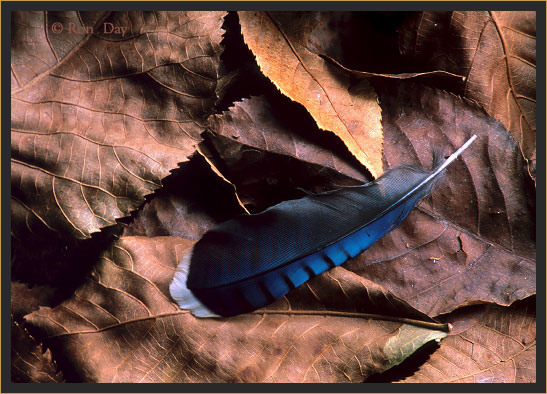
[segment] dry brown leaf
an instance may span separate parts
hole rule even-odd
[[[128,214],[142,203],[143,197],[161,185],[161,179],[194,151],[205,118],[214,108],[219,67],[221,26],[225,12],[62,12],[14,12],[12,23],[12,109],[11,124],[12,232],[18,237],[52,231],[78,238],[84,238]],[[122,34],[104,32],[105,25],[128,29]],[[84,26],[93,28],[87,32],[77,30]]]
[[[508,308],[489,305],[469,308],[452,313],[442,320],[450,321],[454,326],[454,331],[440,343],[440,347],[417,372],[402,381],[404,383],[521,383],[536,383],[536,327],[535,304],[526,300]]]
[[[212,226],[229,219],[235,215],[243,213],[243,209],[239,205],[232,186],[212,172],[209,166],[202,157],[196,154],[171,175],[163,180],[163,188],[155,193],[151,199],[136,213],[134,218],[128,226],[124,228],[123,236],[134,236],[138,235],[150,237],[163,236],[174,236],[193,240],[197,240]]]
[[[481,104],[490,115],[501,121],[519,143],[525,157],[529,162],[530,173],[535,177],[536,145],[536,13],[532,11],[457,11],[453,12],[422,12],[404,28],[401,40],[403,52],[431,66],[467,76],[462,94]]]
[[[64,381],[62,372],[58,371],[55,363],[52,359],[51,351],[48,349],[44,350],[42,345],[37,343],[33,337],[27,331],[27,330],[12,319],[11,326],[11,381],[15,383],[60,383]]]
[[[70,365],[62,366],[81,381],[113,382],[361,382],[370,374],[377,373],[401,362],[425,342],[445,337],[446,333],[423,326],[442,327],[377,286],[340,267],[316,278],[268,308],[249,314],[220,319],[199,319],[178,308],[168,296],[168,287],[177,262],[193,242],[171,237],[125,237],[116,242],[103,256],[92,272],[91,277],[70,299],[54,309],[43,308],[27,316],[26,320],[48,340],[60,360],[70,360]],[[386,320],[404,317],[421,326]]]
[[[319,164],[360,181],[366,181],[362,168],[349,160],[349,156],[335,150],[331,139],[323,135],[312,134],[315,130],[310,131],[303,129],[310,126],[297,118],[298,114],[291,112],[287,106],[281,106],[277,103],[272,103],[264,96],[259,96],[237,102],[227,111],[220,115],[213,115],[208,120],[208,127],[216,134],[236,141],[249,147],[279,154],[287,155],[308,163]]]
[[[330,65],[317,55],[306,48],[307,40],[315,22],[307,13],[294,14],[285,12],[265,12],[250,11],[239,13],[242,32],[245,41],[255,56],[261,70],[280,90],[284,94],[305,107],[316,121],[319,128],[330,131],[342,139],[352,154],[376,177],[383,172],[381,159],[382,145],[381,112],[374,92],[366,80],[355,86],[350,86],[349,75]]]
[[[306,48],[312,52],[335,64],[347,66],[346,70],[357,76],[361,72],[352,70],[366,70],[370,72],[362,72],[365,76],[381,76],[389,78],[404,78],[411,77],[406,64],[401,62],[398,44],[398,37],[396,29],[404,19],[408,12],[394,11],[306,11],[304,12],[292,12],[291,14],[296,23],[300,24]],[[456,75],[442,71],[434,71],[427,74],[457,77]]]
[[[201,157],[207,164],[212,173],[216,175],[223,183],[224,185],[229,186],[230,190],[233,194],[232,197],[236,200],[238,205],[245,214],[249,214],[250,213],[239,197],[234,184],[228,180],[216,166],[213,160],[210,159],[211,154],[210,150],[202,143],[197,147],[197,152]]]
[[[205,143],[209,143],[214,153],[209,156],[224,175],[235,184],[237,192],[243,202],[253,211],[260,211],[283,200],[301,196],[295,192],[297,187],[316,192],[331,189],[336,186],[353,185],[367,181],[366,172],[335,137],[327,134],[317,134],[317,127],[299,111],[288,103],[263,96],[258,96],[238,102],[229,110],[220,115],[210,116],[208,123],[211,133],[207,134]]]
[[[383,286],[418,309],[432,316],[449,312],[462,305],[486,301],[506,305],[536,293],[535,228],[535,191],[517,144],[499,122],[492,119],[476,106],[448,93],[405,82],[376,85],[384,115],[384,125],[386,169],[403,164],[414,164],[430,167],[432,159],[432,151],[436,150],[443,154],[450,154],[474,133],[479,137],[456,162],[450,165],[431,196],[420,204],[399,227],[384,237],[364,253],[347,263],[347,268]]]

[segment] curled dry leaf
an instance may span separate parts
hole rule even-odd
[[[506,308],[490,305],[476,306],[454,312],[442,319],[454,324],[454,329],[445,340],[441,342],[440,347],[413,375],[403,380],[402,383],[431,383],[536,383],[536,327],[535,302],[524,300]]]
[[[245,42],[252,51],[261,70],[279,89],[282,93],[301,104],[308,110],[321,129],[331,131],[343,140],[352,154],[376,177],[382,173],[382,144],[381,113],[375,93],[366,80],[357,85],[351,86],[348,74],[334,67],[307,48],[308,37],[316,22],[309,13],[294,14],[285,12],[265,12],[250,11],[238,13]]]
[[[391,295],[382,288],[342,268],[337,268],[312,280],[285,298],[265,309],[231,318],[217,319],[199,319],[178,308],[169,297],[168,287],[178,260],[194,242],[172,237],[125,237],[114,243],[95,266],[90,279],[68,300],[54,309],[42,308],[27,316],[27,322],[51,344],[59,360],[71,360],[62,366],[73,378],[81,381],[112,382],[362,382],[368,375],[380,372],[401,362],[425,342],[445,337],[447,333],[437,330],[443,327]],[[402,325],[400,317],[409,318]],[[373,315],[377,310],[385,316]]]
[[[64,382],[63,373],[58,371],[55,363],[52,359],[51,351],[48,349],[44,350],[42,345],[36,342],[26,329],[12,319],[11,326],[11,381],[15,383],[59,383]]]
[[[314,191],[324,191],[338,186],[353,185],[367,181],[367,176],[361,166],[335,137],[327,134],[317,134],[317,127],[290,103],[275,101],[263,96],[242,100],[220,115],[214,115],[209,118],[208,125],[211,132],[200,146],[208,142],[214,153],[209,157],[230,181],[234,183],[238,194],[242,201],[254,211],[260,211],[283,200],[299,197],[295,188],[301,188]]]
[[[55,232],[77,238],[88,238],[90,234],[115,223],[115,219],[127,215],[141,204],[144,196],[161,186],[161,179],[194,151],[206,116],[211,112],[215,102],[219,66],[221,26],[225,12],[118,12],[108,13],[68,12],[15,12],[12,21],[11,177],[12,181],[12,232],[17,236]],[[111,26],[126,30],[110,32]]]
[[[420,12],[402,29],[401,40],[401,48],[404,53],[427,65],[467,76],[461,93],[482,105],[489,114],[502,122],[520,145],[524,156],[528,160],[530,173],[535,177],[536,153],[536,13],[531,11],[457,11],[453,12]]]
[[[403,164],[417,164],[425,167],[430,166],[434,150],[443,155],[451,153],[472,135],[477,134],[478,138],[456,162],[450,165],[430,197],[421,203],[398,228],[384,237],[367,251],[348,263],[347,268],[382,285],[415,307],[431,316],[449,312],[460,306],[483,301],[506,305],[536,293],[535,230],[535,191],[517,144],[499,122],[495,121],[474,105],[448,93],[405,82],[377,85],[384,114],[385,158],[387,168]]]

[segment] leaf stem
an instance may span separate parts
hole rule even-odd
[[[314,315],[331,316],[366,319],[373,319],[390,321],[417,326],[439,331],[450,332],[452,326],[448,323],[443,323],[429,322],[415,319],[374,314],[354,312],[332,311],[297,310],[277,310],[261,309],[250,313],[255,314],[274,314],[297,315]]]

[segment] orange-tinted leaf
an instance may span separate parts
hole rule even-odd
[[[447,335],[433,328],[443,328],[387,292],[381,287],[342,268],[337,268],[314,279],[271,306],[253,313],[230,318],[199,319],[180,309],[169,297],[168,287],[177,262],[193,242],[171,237],[125,237],[113,244],[94,268],[90,279],[67,301],[54,309],[43,308],[27,316],[27,321],[46,338],[60,360],[70,360],[70,365],[62,365],[83,381],[112,382],[343,382],[362,381],[370,374],[380,372],[401,362],[424,343]],[[401,323],[400,317],[407,317],[406,323]]]
[[[115,12],[111,13],[63,12],[17,12],[12,15],[12,132],[11,136],[12,232],[19,237],[26,235],[53,231],[76,238],[84,238],[106,226],[114,224],[116,218],[126,216],[143,202],[143,197],[161,185],[161,179],[194,151],[206,116],[211,113],[215,102],[219,66],[221,26],[225,12]],[[124,33],[104,32],[112,26],[127,29]]]
[[[343,140],[352,154],[375,176],[382,174],[382,143],[381,114],[374,91],[366,80],[355,86],[350,85],[349,74],[341,71],[307,49],[308,36],[313,27],[313,17],[306,13],[266,12],[249,12],[239,12],[242,33],[246,43],[254,54],[261,70],[280,90],[284,94],[303,105],[316,121],[319,128],[330,131]]]
[[[44,350],[42,345],[36,342],[34,338],[28,333],[26,329],[13,320],[11,323],[11,381],[15,383],[59,383],[64,382],[63,374],[57,370],[56,364],[52,359],[51,351],[48,349]]]
[[[416,373],[401,382],[445,383],[536,383],[536,327],[535,302],[525,300],[507,308],[489,305],[469,308],[449,314],[444,320],[452,322],[454,329],[447,338],[442,341],[439,348]]]
[[[401,225],[359,256],[347,263],[347,268],[382,285],[418,309],[432,316],[449,312],[460,306],[485,301],[506,305],[536,293],[535,228],[535,191],[517,144],[499,122],[492,119],[475,105],[450,94],[407,82],[377,85],[384,116],[385,156],[387,168],[403,164],[416,164],[426,167],[431,165],[433,151],[443,154],[451,153],[473,134],[479,136],[455,163],[450,165],[430,197],[418,206]]]
[[[535,178],[536,144],[536,12],[512,11],[459,11],[455,12],[422,12],[403,29],[402,40],[403,51],[428,65],[448,71],[465,75],[466,79],[462,93],[482,105],[490,115],[501,121],[519,143],[525,158],[529,161],[530,172]]]

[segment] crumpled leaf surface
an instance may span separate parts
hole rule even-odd
[[[319,128],[330,131],[342,139],[352,154],[376,177],[383,172],[381,158],[382,146],[381,112],[377,102],[376,95],[367,81],[362,81],[357,85],[351,86],[348,74],[329,64],[306,47],[309,36],[316,22],[313,13],[299,13],[256,11],[238,12],[243,36],[246,43],[252,51],[261,70],[280,90],[284,94],[305,107],[316,121]]]
[[[535,293],[535,191],[518,147],[500,123],[491,119],[474,105],[448,93],[405,82],[377,86],[384,115],[385,156],[387,169],[402,164],[412,164],[427,167],[431,165],[433,150],[440,150],[441,154],[450,154],[474,133],[479,137],[456,162],[450,165],[430,197],[419,205],[398,228],[385,236],[368,250],[346,264],[347,268],[383,286],[415,307],[431,316],[449,312],[460,306],[483,301],[506,305]]]
[[[536,327],[535,302],[524,300],[507,308],[491,305],[476,306],[452,313],[443,319],[452,323],[454,328],[447,338],[442,341],[438,350],[411,376],[401,382],[406,383],[532,383],[536,382]]]
[[[25,328],[18,324],[16,321],[12,320],[11,325],[11,339],[12,343],[11,352],[11,381],[17,383],[59,383],[64,382],[63,373],[58,371],[55,363],[52,359],[51,351],[48,349],[44,350],[43,346],[37,342],[28,332]]]
[[[386,58],[391,60],[389,51],[386,47],[391,38],[387,29],[375,29],[376,24],[385,26],[397,20],[397,13],[379,12],[330,11],[307,11],[303,12],[292,12],[290,16],[300,23],[299,28],[305,41],[304,45],[310,51],[320,56],[324,59],[350,73],[361,78],[380,77],[387,78],[404,79],[430,76],[444,78],[462,78],[461,76],[441,70],[421,72],[402,72],[396,73],[374,72],[353,70],[340,63],[358,65],[359,69],[371,67],[375,69],[393,67],[394,63],[386,62]],[[378,45],[386,52],[381,59],[370,54],[379,51]]]
[[[160,180],[194,151],[206,116],[210,113],[217,98],[215,93],[219,71],[221,26],[225,12],[17,12],[12,15],[12,132],[11,136],[12,232],[17,236],[55,232],[77,238],[86,238],[103,227],[114,224],[116,219],[127,215],[144,201],[143,197],[162,185]],[[104,33],[104,23],[128,28],[124,35]],[[78,34],[73,31],[84,26],[91,26],[95,34]],[[61,26],[65,29],[58,34],[55,26]]]
[[[177,263],[193,242],[176,237],[123,237],[105,252],[86,283],[76,291],[73,297],[54,309],[42,308],[26,317],[27,322],[48,338],[60,360],[70,360],[63,370],[74,379],[85,381],[108,382],[340,382],[363,381],[369,374],[381,371],[399,363],[425,342],[446,336],[445,332],[387,320],[374,319],[370,313],[380,312],[385,315],[393,313],[427,322],[432,321],[373,283],[365,280],[342,268],[337,268],[311,281],[269,307],[251,314],[221,319],[199,319],[178,308],[168,296],[168,286]]]
[[[529,162],[530,173],[535,177],[536,153],[536,13],[532,11],[519,11],[431,12],[421,12],[402,29],[401,46],[403,53],[417,59],[427,65],[467,76],[462,93],[482,105],[490,115],[501,121],[520,145],[524,156]]]
[[[368,181],[366,172],[341,143],[330,135],[318,133],[317,127],[310,123],[304,113],[288,103],[263,96],[258,96],[235,103],[233,107],[219,115],[211,116],[208,121],[209,133],[202,145],[207,142],[213,152],[210,157],[227,179],[234,184],[240,199],[255,213],[284,200],[300,197],[302,193],[296,194],[298,188],[316,192],[325,191],[336,187],[360,184]]]

